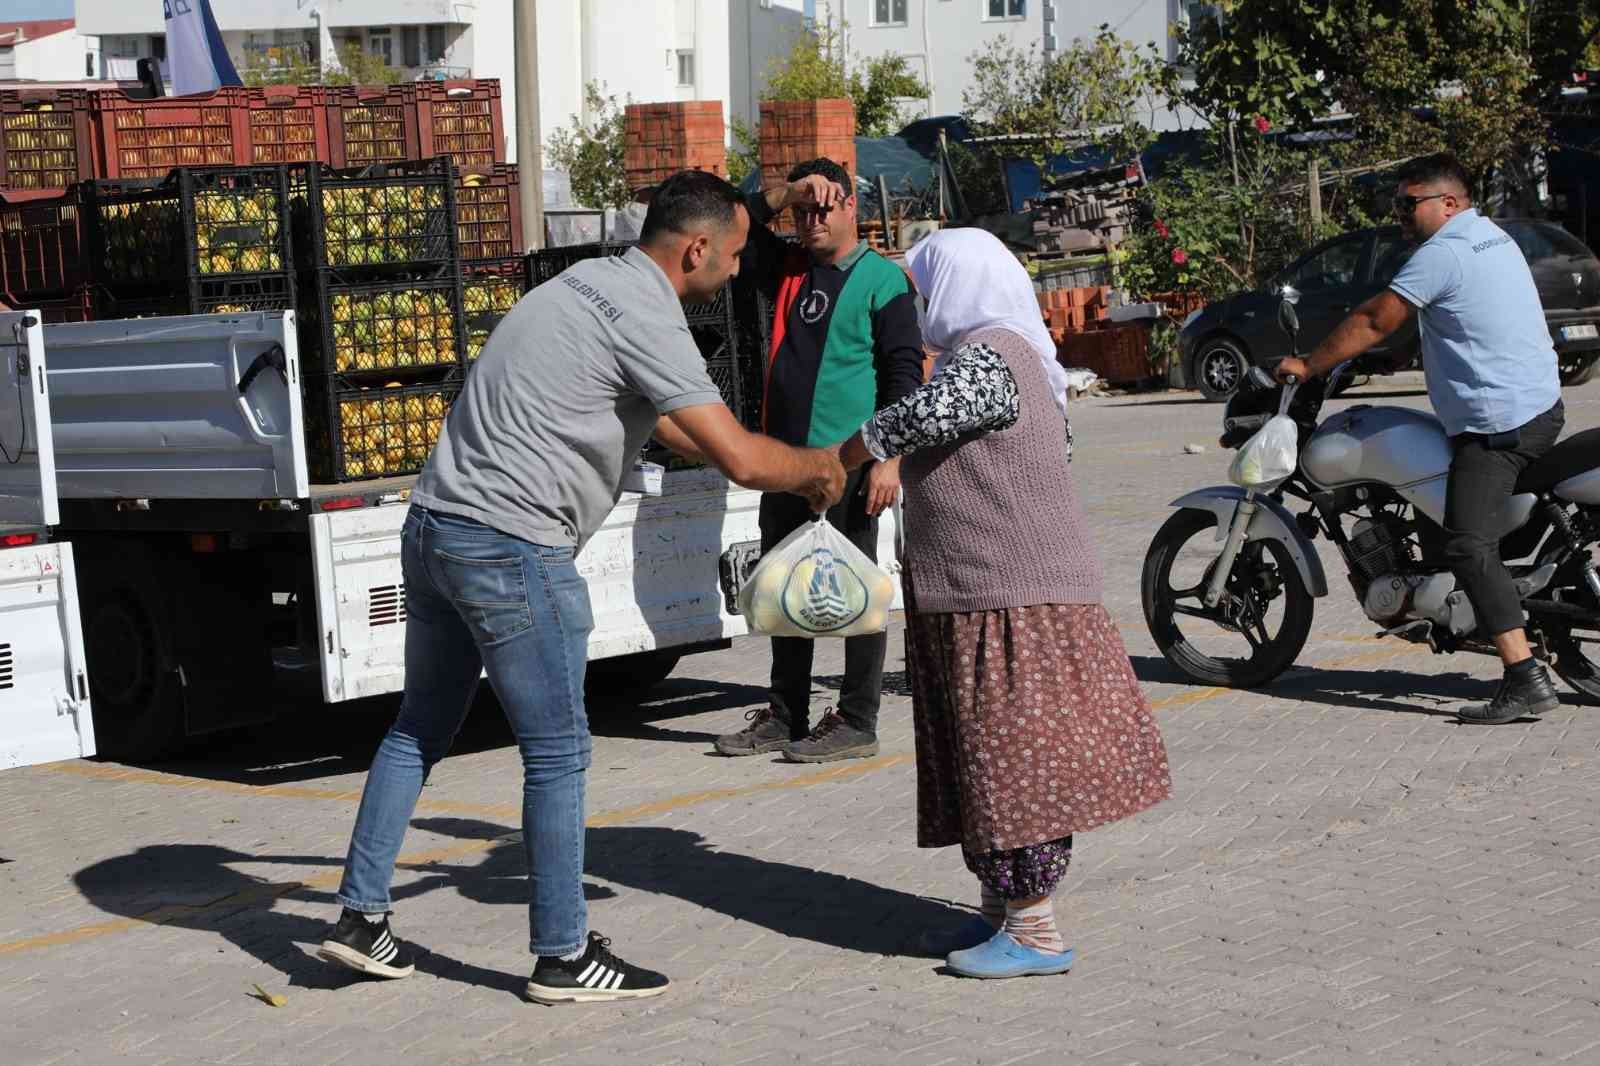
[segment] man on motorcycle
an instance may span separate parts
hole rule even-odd
[[[1454,156],[1442,153],[1416,159],[1402,169],[1393,206],[1406,236],[1420,245],[1386,290],[1358,307],[1308,357],[1282,359],[1275,371],[1280,380],[1321,375],[1374,346],[1418,311],[1424,367],[1431,403],[1450,437],[1452,449],[1446,504],[1447,555],[1455,576],[1475,607],[1481,633],[1492,638],[1505,666],[1504,679],[1490,703],[1459,710],[1458,719],[1471,724],[1501,724],[1556,709],[1558,696],[1545,668],[1532,657],[1518,591],[1498,552],[1509,503],[1519,474],[1554,446],[1564,423],[1556,354],[1530,268],[1511,236],[1472,207],[1468,176]]]

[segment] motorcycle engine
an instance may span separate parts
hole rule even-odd
[[[1416,589],[1424,583],[1425,577],[1404,573],[1412,559],[1407,539],[1409,529],[1406,523],[1395,517],[1382,514],[1356,522],[1350,541],[1352,565],[1363,599],[1363,608],[1369,619],[1386,625],[1402,618],[1411,607]]]

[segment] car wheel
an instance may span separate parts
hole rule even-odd
[[[1590,352],[1582,355],[1561,359],[1559,366],[1561,386],[1573,387],[1585,384],[1594,378],[1598,367],[1600,367],[1600,355]]]
[[[1194,359],[1194,382],[1206,399],[1215,402],[1226,400],[1237,388],[1249,370],[1250,362],[1241,345],[1231,338],[1219,337],[1203,342]]]

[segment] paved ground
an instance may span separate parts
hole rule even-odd
[[[1079,477],[1108,567],[1109,600],[1157,709],[1173,759],[1177,796],[1151,813],[1085,836],[1057,908],[1081,961],[1069,976],[989,984],[952,978],[910,950],[919,929],[956,920],[976,895],[956,852],[914,849],[910,714],[895,627],[881,758],[829,769],[709,756],[708,742],[759,701],[768,658],[760,640],[687,662],[646,706],[597,709],[587,886],[593,922],[628,955],[674,976],[671,996],[630,1007],[539,1008],[518,998],[529,967],[517,827],[518,762],[492,705],[484,707],[425,792],[398,878],[397,931],[428,949],[415,979],[390,985],[349,980],[309,954],[325,923],[364,768],[385,723],[383,710],[329,722],[323,710],[217,745],[184,763],[143,768],[84,761],[0,774],[0,1061],[85,1063],[952,1062],[1515,1064],[1600,1061],[1599,712],[1570,703],[1540,723],[1483,730],[1456,726],[1447,709],[1482,692],[1491,664],[1376,641],[1345,593],[1324,601],[1301,665],[1264,694],[1179,685],[1144,633],[1136,593],[1143,548],[1180,490],[1222,480],[1217,409],[1181,395],[1087,400],[1075,410]],[[1600,386],[1568,393],[1571,427],[1600,424]],[[1421,404],[1402,382],[1353,398]],[[824,648],[822,672],[838,673],[838,649]],[[255,985],[286,1000],[279,1008],[252,997]]]

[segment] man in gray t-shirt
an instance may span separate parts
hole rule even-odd
[[[796,448],[745,430],[723,403],[688,332],[680,301],[708,299],[736,272],[750,223],[738,191],[714,175],[686,171],[664,182],[652,198],[639,245],[625,256],[584,262],[526,296],[495,329],[473,369],[417,486],[401,539],[407,616],[405,692],[399,717],[383,741],[368,776],[338,896],[344,910],[318,951],[324,958],[370,975],[397,979],[413,972],[409,951],[389,930],[390,879],[426,774],[446,753],[485,672],[518,740],[524,768],[523,825],[530,886],[530,951],[538,957],[526,994],[538,1002],[584,1002],[653,996],[666,990],[667,977],[617,958],[605,937],[589,931],[582,885],[585,775],[592,747],[582,693],[592,609],[573,557],[606,517],[621,492],[621,478],[651,434],[682,453],[705,459],[747,488],[799,493],[821,512],[841,499],[845,478],[835,450]]]

